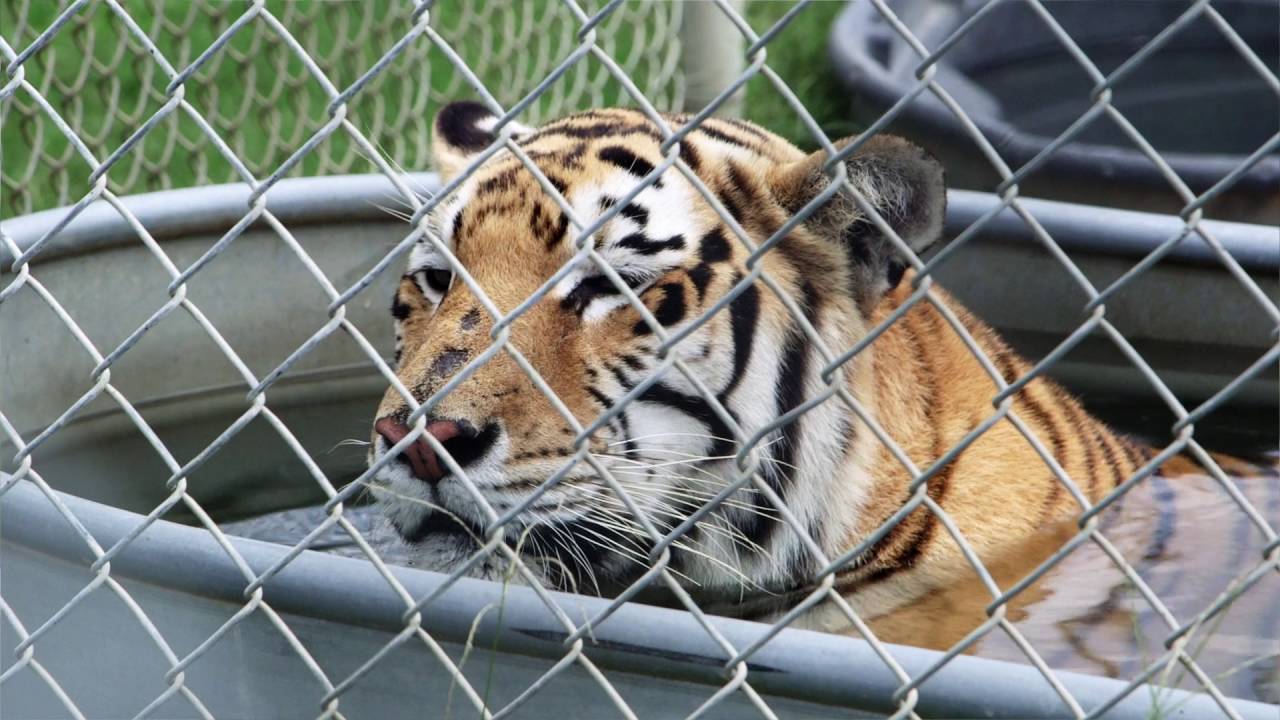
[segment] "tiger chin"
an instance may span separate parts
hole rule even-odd
[[[1037,376],[1013,396],[1010,416],[991,425],[941,468],[934,463],[993,414],[998,387],[968,345],[972,341],[1010,384],[1032,369],[996,333],[936,286],[833,373],[833,361],[906,304],[916,278],[884,226],[919,254],[942,235],[946,193],[943,167],[904,138],[877,134],[842,156],[843,174],[880,218],[843,191],[817,202],[829,183],[828,153],[805,154],[784,139],[745,121],[710,118],[687,132],[677,154],[698,183],[673,166],[633,194],[664,160],[664,133],[646,114],[630,109],[594,109],[531,129],[511,123],[500,129],[539,170],[539,178],[508,148],[484,156],[497,139],[497,119],[480,104],[461,102],[445,106],[434,120],[433,153],[443,184],[471,171],[429,217],[433,236],[414,245],[394,299],[397,378],[377,409],[369,461],[381,465],[372,484],[386,515],[421,567],[494,579],[512,577],[509,556],[478,551],[499,537],[520,555],[533,580],[561,589],[611,595],[664,558],[672,579],[723,614],[760,618],[782,612],[810,593],[823,566],[812,549],[833,560],[875,536],[866,551],[834,575],[834,586],[852,609],[872,619],[976,575],[931,505],[941,509],[984,563],[998,568],[1011,552],[1043,542],[1047,525],[1080,515],[1081,502],[1060,482],[1026,435],[1030,434],[1090,502],[1099,499],[1152,458],[1150,450],[1113,432],[1053,382]],[[739,477],[739,438],[758,438],[748,453],[758,480],[737,490],[658,553],[652,535],[666,536]],[[452,383],[424,416],[425,430],[449,455],[438,455],[424,436],[407,444],[411,412],[403,393],[423,404]],[[910,466],[930,473],[922,502],[887,533],[875,533],[914,496]],[[754,261],[726,216],[759,248],[799,213],[809,213]],[[810,613],[809,626],[837,630],[846,615],[827,605]],[[588,240],[594,257],[579,255],[578,235],[606,215]],[[466,273],[458,273],[438,247],[447,247]],[[519,308],[520,315],[497,330],[497,319]],[[672,131],[690,118],[664,115]],[[663,355],[663,337],[684,336]],[[958,332],[933,299],[958,321]],[[517,514],[495,531],[495,519]]]

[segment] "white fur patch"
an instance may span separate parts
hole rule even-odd
[[[533,128],[513,120],[507,123],[504,127],[510,130],[510,135],[515,138],[519,138],[532,132]],[[489,116],[479,120],[474,126],[485,133],[494,134],[499,118],[496,116]]]
[[[665,173],[661,189],[651,184],[639,192],[630,204],[647,212],[648,220],[643,227],[632,218],[618,213],[600,228],[593,239],[602,258],[619,274],[653,280],[668,269],[683,265],[696,249],[697,241],[704,229],[696,219],[687,182],[671,173]],[[602,183],[575,188],[568,199],[577,215],[590,222],[602,215],[602,200],[619,201],[639,184],[636,177],[622,170],[610,174]],[[618,245],[619,240],[640,233],[651,242],[658,243],[680,235],[685,241],[682,249],[664,249],[656,253],[646,254]],[[603,295],[592,300],[583,312],[585,322],[598,322],[614,310],[627,305],[627,299],[615,295]],[[554,287],[553,294],[558,300],[567,297],[584,279],[602,274],[594,264],[587,264],[567,275]]]

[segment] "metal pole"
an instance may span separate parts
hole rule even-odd
[[[743,52],[745,47],[742,34],[717,3],[703,0],[684,2],[681,29],[681,59],[685,80],[684,110],[696,112],[703,108],[741,74],[745,64]],[[741,90],[721,106],[717,114],[730,117],[741,117],[744,94]],[[726,4],[741,13],[745,5],[745,0],[727,0]]]

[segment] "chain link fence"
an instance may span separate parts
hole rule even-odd
[[[778,297],[825,360],[824,389],[788,415],[762,428],[743,429],[672,349],[724,309],[727,299],[673,334],[645,309],[587,239],[607,218],[580,217],[514,140],[506,133],[456,180],[426,198],[398,166],[422,166],[428,119],[439,99],[474,94],[502,120],[535,123],[568,107],[618,102],[639,108],[662,130],[665,159],[614,206],[613,215],[665,172],[685,177],[756,259],[821,203],[811,203],[771,238],[750,237],[679,155],[679,142],[753,78],[765,78],[828,154],[844,157],[768,61],[769,42],[814,3],[799,2],[771,28],[752,28],[732,2],[713,3],[741,37],[742,72],[682,126],[657,113],[682,101],[673,35],[682,11],[679,4],[612,2],[356,4],[142,4],[77,0],[51,14],[42,4],[6,3],[0,50],[6,68],[0,101],[5,133],[4,212],[9,217],[51,203],[68,204],[46,233],[20,241],[0,228],[6,260],[0,287],[0,329],[13,326],[10,307],[41,305],[57,332],[72,338],[86,362],[71,403],[32,432],[20,404],[0,405],[0,429],[15,452],[0,486],[0,506],[32,486],[79,543],[88,581],[44,615],[25,616],[0,596],[0,616],[13,645],[0,686],[35,677],[68,715],[79,718],[88,699],[64,690],[69,680],[41,660],[41,644],[90,597],[111,594],[164,658],[159,690],[137,717],[179,713],[213,718],[216,698],[198,694],[188,678],[217,644],[229,642],[252,620],[262,620],[314,680],[317,716],[343,717],[344,697],[408,647],[427,655],[457,690],[449,702],[487,717],[511,716],[570,669],[587,675],[621,718],[645,716],[599,659],[595,636],[625,615],[627,600],[657,588],[669,593],[714,645],[721,684],[693,706],[690,716],[711,715],[732,701],[744,701],[763,717],[781,717],[761,688],[770,672],[756,664],[804,610],[829,602],[864,639],[894,688],[882,702],[892,717],[920,717],[928,682],[987,634],[1007,636],[1056,696],[1050,716],[1103,717],[1177,669],[1226,718],[1259,712],[1227,697],[1193,652],[1200,632],[1280,569],[1280,535],[1196,438],[1196,426],[1250,380],[1274,371],[1280,336],[1240,375],[1194,407],[1183,404],[1106,315],[1108,301],[1181,244],[1201,243],[1252,300],[1248,309],[1280,329],[1277,303],[1225,248],[1201,210],[1250,165],[1280,147],[1280,133],[1206,193],[1194,195],[1112,103],[1112,86],[1187,22],[1213,22],[1280,96],[1280,81],[1206,2],[1189,3],[1184,16],[1109,76],[1100,72],[1038,1],[1028,3],[1096,83],[1089,112],[1027,165],[1011,168],[970,123],[971,137],[1001,177],[994,204],[939,255],[924,263],[882,220],[877,223],[920,274],[909,300],[855,348],[828,347],[786,292],[753,261],[738,286],[757,285]],[[517,157],[566,215],[579,252],[560,272],[595,263],[633,304],[663,344],[661,364],[626,400],[663,377],[681,377],[700,390],[735,442],[736,477],[699,512],[711,512],[746,488],[765,498],[819,569],[795,608],[746,642],[722,629],[696,602],[671,566],[671,547],[687,529],[651,522],[607,468],[588,452],[586,438],[622,411],[624,400],[585,427],[569,413],[511,338],[511,324],[550,291],[550,281],[511,313],[502,314],[464,272],[458,275],[493,315],[492,345],[449,383],[454,388],[499,353],[519,364],[577,434],[577,451],[530,499],[504,514],[482,502],[492,528],[480,551],[429,594],[415,594],[369,542],[349,509],[377,467],[344,484],[322,471],[307,443],[267,398],[285,394],[285,380],[322,347],[342,338],[411,406],[413,429],[396,450],[424,436],[427,409],[395,377],[376,332],[353,321],[380,276],[397,273],[412,245],[431,234],[427,214],[497,151]],[[1103,118],[1122,127],[1183,198],[1180,228],[1112,283],[1098,288],[1078,269],[1019,194],[1019,182],[1089,122]],[[1093,504],[1016,411],[1014,396],[1090,335],[1105,337],[1125,354],[1176,419],[1169,443],[1103,501]],[[933,287],[931,271],[1007,210],[1015,213],[1088,298],[1080,325],[1019,379],[1003,378]],[[1184,453],[1196,458],[1240,512],[1233,520],[1261,538],[1262,552],[1211,603],[1192,615],[1175,614],[1104,531],[1100,513],[1149,480],[1165,459]],[[934,306],[999,387],[990,415],[927,466],[917,465],[845,386],[839,369],[917,303]],[[760,451],[777,430],[824,403],[843,403],[914,476],[908,502],[864,542],[835,558],[825,554],[762,475]],[[836,590],[836,575],[918,508],[936,517],[988,594],[987,620],[944,653],[908,672],[901,649],[881,642]],[[999,585],[945,508],[929,493],[931,477],[997,423],[1012,423],[1081,507],[1077,532],[1032,572],[1011,585]],[[1113,693],[1083,701],[1019,629],[1010,607],[1034,582],[1088,544],[1102,550],[1164,626],[1163,650]],[[647,572],[588,617],[566,611],[562,597],[543,588],[502,529],[573,467],[591,467],[634,515],[654,548]],[[489,703],[489,679],[470,671],[426,629],[433,606],[475,564],[493,556],[514,567],[558,624],[559,659],[500,708]],[[270,428],[326,499],[323,516],[291,550],[262,567],[222,530],[192,479],[251,425]],[[324,666],[272,600],[272,590],[321,538],[336,532],[350,539],[398,600],[402,623],[392,639],[340,667]],[[121,412],[163,466],[164,497],[110,544],[102,544],[41,474],[42,452],[90,407]],[[220,331],[211,305],[189,290],[212,274],[250,227],[268,231],[309,280],[324,317],[288,355],[260,368]],[[136,349],[183,316],[204,338],[197,350],[233,367],[243,397],[234,420],[192,456],[176,455],[112,377]],[[147,308],[135,330],[108,346],[95,341],[95,328],[79,321],[41,279],[40,260],[78,216],[104,210],[123,219],[153,262],[137,271],[162,277],[166,298]],[[179,510],[216,542],[237,578],[240,608],[199,644],[177,648],[146,604],[113,574],[113,567]],[[376,168],[407,210],[403,239],[357,274],[332,278],[271,206],[291,175],[342,172],[363,167]],[[127,191],[222,181],[240,182],[244,210],[197,256],[175,260],[119,195]],[[960,36],[982,21],[982,11],[937,47],[925,47],[885,3],[872,2],[884,19],[919,55],[918,84],[861,137],[880,131],[913,97],[930,92],[962,120],[966,113],[934,76],[937,62]],[[820,199],[857,191],[839,171]],[[25,346],[0,335],[4,356],[21,357]],[[225,97],[225,74],[245,78],[233,98]],[[482,498],[462,468],[450,465],[473,498]],[[286,121],[271,108],[298,102]],[[869,668],[840,667],[852,677]]]
[[[243,12],[239,3],[220,0],[133,2],[121,3],[138,27],[130,28],[101,3],[90,3],[77,13],[23,67],[42,97],[70,125],[87,148],[105,157],[172,97],[169,75],[148,57],[155,50],[176,68],[190,68],[217,37],[227,41],[182,81],[184,95],[250,172],[268,174],[323,125],[330,96],[287,41],[263,22],[252,22],[228,34]],[[432,26],[450,42],[500,103],[513,104],[551,70],[576,39],[576,17],[556,2],[443,4],[436,12]],[[408,169],[428,166],[429,120],[441,103],[468,91],[464,77],[424,44],[411,44],[372,80],[365,94],[377,100],[349,108],[350,117],[382,155]],[[413,13],[413,4],[378,0],[371,2],[274,2],[267,5],[305,50],[316,69],[338,87],[347,86],[378,61],[380,51],[394,43]],[[3,212],[11,216],[70,203],[84,185],[89,172],[39,103],[17,92],[4,107],[6,158],[0,179],[4,192]],[[599,46],[624,65],[659,108],[679,109],[684,101],[679,38],[682,5],[675,3],[626,3],[602,22]],[[108,187],[120,194],[239,181],[235,166],[222,157],[199,126],[177,113],[168,114],[110,174]],[[526,121],[535,123],[580,108],[616,104],[620,90],[605,68],[579,65],[528,109]],[[0,6],[0,23],[12,48],[28,47],[66,9],[67,3],[20,0]],[[339,133],[310,152],[292,172],[292,176],[370,172],[377,168],[360,147]]]

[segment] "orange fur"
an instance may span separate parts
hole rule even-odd
[[[1114,432],[1050,379],[1036,377],[1011,398],[1003,416],[930,477],[924,492],[947,515],[1002,589],[1017,581],[1075,533],[1074,519],[1149,461],[1152,451]],[[1000,386],[928,297],[918,303],[842,369],[846,391],[864,406],[919,470],[925,470],[1001,409],[992,403]],[[939,517],[922,504],[836,578],[853,607],[874,618],[887,638],[940,647],[949,646],[982,621],[991,596]],[[467,183],[475,193],[459,213],[452,251],[500,313],[510,313],[575,256],[576,232],[520,160],[504,151],[482,166]],[[841,243],[848,232],[868,237],[870,222],[857,205],[840,196],[815,212],[758,261],[783,295],[798,301],[810,294],[816,332],[836,354],[857,342],[910,298],[916,278],[910,270],[887,293],[879,264],[857,265]],[[784,140],[748,123],[711,119],[683,139],[680,156],[758,246],[825,187],[823,153],[807,156]],[[596,378],[618,370],[625,354],[655,345],[634,308],[621,306],[596,323],[585,323],[549,294],[510,325],[510,340],[578,422],[587,426],[607,408],[589,388]],[[516,360],[502,350],[433,408],[432,414],[481,424],[499,419],[512,443],[505,463],[531,477],[553,473],[574,450],[574,431]],[[595,110],[556,122],[518,138],[519,147],[566,197],[618,174],[618,168],[600,159],[604,149],[620,145],[652,166],[662,162],[661,135],[646,116],[631,110]],[[425,302],[413,280],[401,282],[403,358],[397,374],[419,402],[427,401],[461,368],[434,371],[448,352],[472,362],[493,345],[494,320],[467,286],[457,279],[436,308]],[[818,541],[832,558],[865,541],[910,499],[911,472],[859,421],[853,421],[851,444],[830,461],[831,492],[862,498],[859,505],[831,509],[833,529]],[[896,138],[876,138],[846,160],[850,180],[880,199],[887,222],[917,250],[935,240],[940,226],[941,204],[941,176],[917,148]],[[749,249],[735,240],[717,212],[689,187],[688,238],[720,228],[729,239],[726,260],[701,270],[708,276],[704,289],[695,282],[696,256],[637,291],[648,312],[658,315],[673,294],[684,299],[681,321],[698,316],[746,276]],[[1033,368],[943,290],[934,287],[931,297],[948,308],[1006,384],[1020,380]],[[758,282],[757,342],[784,346],[795,317],[772,288]],[[720,312],[675,350],[696,365],[699,342],[708,356],[735,343],[728,312]],[[467,149],[451,147],[436,128],[441,167],[454,173],[467,165]],[[1016,416],[1079,490],[1071,493],[1011,419]],[[391,389],[378,409],[379,417],[408,414],[404,399]],[[830,629],[843,622],[829,607],[814,614],[812,624]],[[1013,616],[1045,593],[1032,588],[1009,607]],[[1180,458],[1159,471],[1170,478],[1196,469]],[[605,452],[614,436],[603,430],[592,438],[592,451]],[[876,246],[871,255],[892,264],[897,252]],[[673,168],[662,176],[668,185],[685,182]],[[688,118],[671,114],[665,122],[677,128]],[[722,379],[710,368],[707,383]]]

